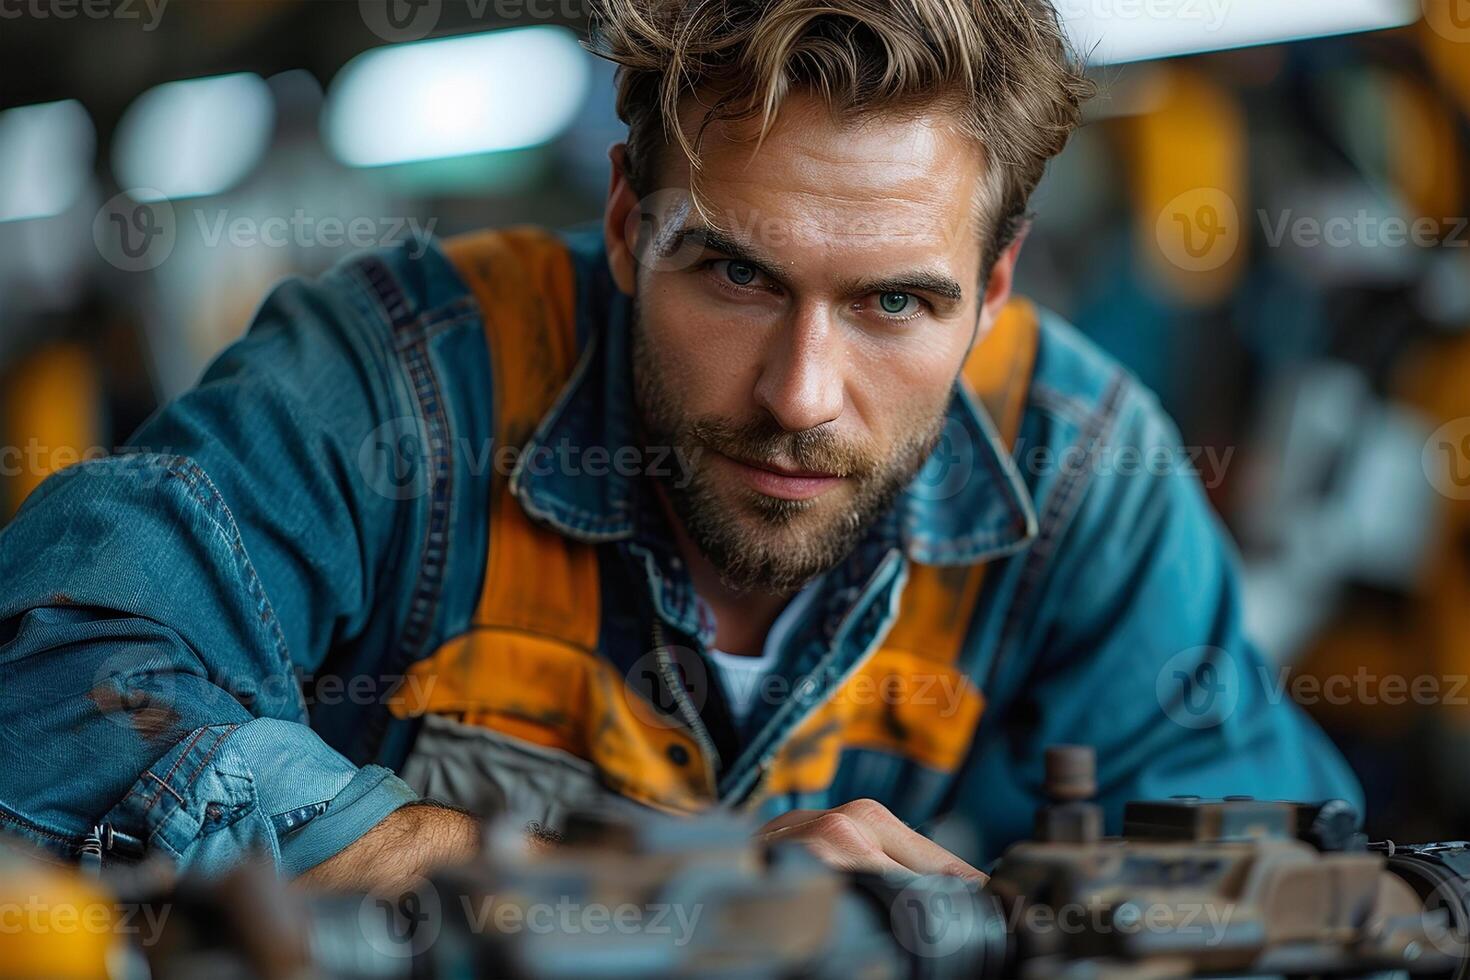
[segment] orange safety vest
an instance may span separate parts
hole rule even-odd
[[[677,813],[696,811],[716,802],[715,777],[690,732],[671,726],[597,649],[601,611],[596,545],[572,540],[528,517],[501,474],[491,485],[489,546],[482,593],[469,629],[411,668],[420,681],[404,688],[419,694],[394,708],[401,717],[432,712],[542,746],[563,750],[591,763],[606,787],[633,800]],[[818,791],[831,784],[843,749],[864,748],[897,754],[941,772],[952,772],[962,764],[984,706],[984,695],[954,666],[981,587],[985,565],[943,567],[915,565],[907,576],[898,617],[876,651],[789,738],[749,803],[771,794]],[[567,383],[577,362],[575,288],[572,261],[560,239],[534,228],[479,233],[450,240],[445,251],[480,304],[493,365],[497,445],[522,445],[528,440]],[[962,381],[980,399],[1009,446],[1013,444],[1023,411],[1037,344],[1037,315],[1029,302],[1011,302],[964,365]],[[916,680],[942,681],[961,694],[959,710],[941,717],[920,700],[849,695]],[[673,763],[669,747],[677,743],[699,765]]]

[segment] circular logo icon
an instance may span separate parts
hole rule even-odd
[[[167,259],[173,250],[176,239],[176,223],[173,207],[162,193],[150,188],[138,188],[115,195],[102,205],[93,220],[93,238],[100,255],[113,266],[125,272],[140,272],[155,269]]]
[[[655,728],[674,729],[685,727],[686,722],[678,707],[675,693],[668,679],[670,675],[679,682],[696,712],[702,712],[709,694],[709,675],[704,662],[697,652],[683,647],[671,646],[667,648],[668,665],[655,649],[637,658],[627,673],[623,693],[630,710],[643,723]]]
[[[1435,885],[1423,901],[1423,920],[1425,937],[1431,946],[1440,953],[1463,961],[1470,951],[1470,924],[1465,918],[1466,910],[1464,898],[1456,894],[1455,882],[1443,882]],[[1418,956],[1405,957],[1412,960]]]
[[[1462,417],[1446,423],[1438,428],[1427,440],[1422,452],[1421,462],[1426,477],[1437,492],[1450,499],[1461,500],[1470,499],[1470,417]]]
[[[954,954],[967,946],[977,927],[977,914],[974,900],[964,881],[955,877],[926,875],[920,877],[899,892],[890,905],[890,922],[893,934],[901,946],[917,957],[938,958]]]
[[[1425,21],[1435,33],[1452,42],[1459,43],[1470,43],[1470,0],[1423,0],[1422,4]]]
[[[692,198],[687,191],[669,188],[656,191],[641,199],[625,220],[624,239],[631,243],[634,258],[640,265],[655,271],[674,271],[689,268],[701,257],[704,248],[702,237],[697,234],[683,236],[679,234],[693,206]]]
[[[974,466],[973,442],[969,433],[959,421],[947,416],[940,436],[933,450],[910,484],[909,492],[919,499],[933,501],[947,500],[958,494],[968,485]]]
[[[87,697],[110,722],[134,732],[152,735],[166,733],[174,728],[179,718],[175,705],[177,701],[177,675],[171,670],[159,670],[150,652],[125,649],[104,659],[94,674]]]
[[[442,0],[359,0],[359,11],[364,24],[377,36],[388,42],[402,42],[419,40],[427,36],[438,24],[442,7]]]
[[[1241,684],[1238,668],[1228,651],[1218,647],[1202,646],[1182,651],[1165,662],[1156,679],[1156,696],[1161,707],[1170,719],[1184,728],[1201,729],[1218,726],[1230,717],[1239,701]]]
[[[363,898],[358,908],[358,926],[362,936],[373,950],[384,957],[407,959],[419,956],[428,950],[438,938],[443,918],[439,896],[431,881],[422,878],[414,888],[395,896],[370,893]]]
[[[1171,200],[1161,211],[1156,222],[1156,239],[1163,256],[1174,266],[1189,272],[1205,272],[1220,268],[1232,258],[1240,246],[1241,228],[1237,206],[1230,196],[1218,188],[1202,187],[1182,193]]]
[[[426,422],[417,416],[403,416],[388,421],[373,429],[360,444],[357,461],[362,476],[372,490],[385,498],[398,501],[416,499],[428,493],[433,483],[431,439]]]

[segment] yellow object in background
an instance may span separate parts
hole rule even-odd
[[[113,976],[121,938],[116,901],[75,870],[30,860],[23,852],[0,845],[0,980],[106,980]]]
[[[1464,196],[1463,169],[1457,118],[1452,104],[1440,93],[1418,80],[1401,75],[1389,77],[1387,87],[1384,145],[1388,158],[1388,175],[1395,189],[1414,210],[1416,216],[1448,223],[1459,213]]]
[[[1462,0],[1422,0],[1426,15],[1417,30],[1426,59],[1442,84],[1444,90],[1457,100],[1464,114],[1470,117],[1470,51],[1466,51],[1470,38],[1470,16],[1460,12]]]
[[[1189,305],[1210,305],[1230,295],[1245,265],[1246,227],[1250,212],[1245,121],[1234,94],[1201,70],[1166,65],[1151,78],[1145,100],[1151,109],[1124,122],[1122,151],[1127,158],[1135,216],[1136,244],[1153,280],[1172,298]]]
[[[0,430],[5,435],[0,447],[0,502],[4,518],[12,516],[26,498],[49,474],[99,453],[102,408],[100,372],[90,352],[81,345],[68,343],[41,348],[11,366],[0,384]]]

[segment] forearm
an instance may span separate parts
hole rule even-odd
[[[469,859],[479,850],[480,828],[478,821],[468,813],[429,801],[422,801],[399,808],[347,848],[303,874],[297,881],[303,886],[320,889],[361,891],[372,890],[394,891],[408,888],[419,878],[435,867]]]

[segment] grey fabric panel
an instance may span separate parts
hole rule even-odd
[[[544,747],[495,731],[428,714],[400,776],[421,795],[455,805],[486,818],[502,818],[521,825],[537,825],[536,830],[564,831],[568,814],[575,811],[619,812],[643,810],[642,806],[604,787],[593,764],[562,750]]]

